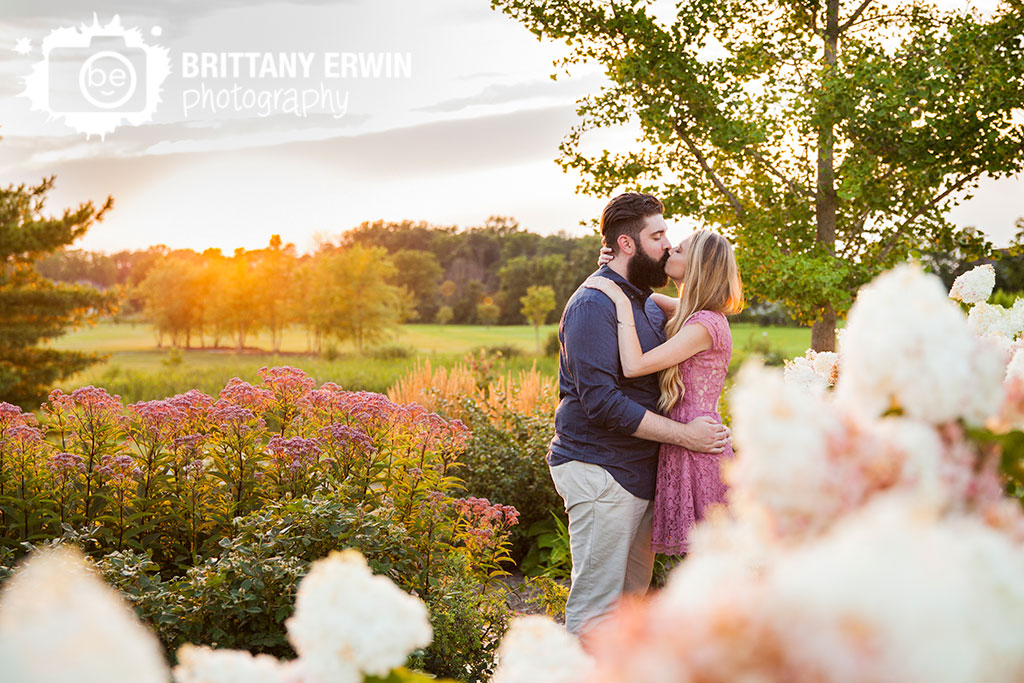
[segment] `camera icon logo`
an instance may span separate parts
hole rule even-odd
[[[33,67],[31,75],[26,78],[26,90],[22,94],[32,100],[33,108],[48,112],[52,118],[60,118],[73,128],[90,136],[94,134],[103,136],[125,123],[139,125],[151,119],[160,101],[160,89],[170,70],[170,60],[166,48],[146,45],[138,29],[125,29],[116,15],[108,25],[101,26],[95,18],[91,26],[55,29],[42,43],[43,59]]]

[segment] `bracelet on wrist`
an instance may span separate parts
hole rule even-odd
[[[635,323],[626,323],[622,321],[617,321],[618,325],[624,327],[635,327]]]

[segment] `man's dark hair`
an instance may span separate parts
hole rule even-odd
[[[644,227],[646,217],[653,215],[661,215],[664,211],[663,203],[652,195],[633,192],[628,192],[619,195],[610,200],[603,210],[601,219],[600,228],[605,245],[611,248],[614,253],[618,253],[617,238],[622,235],[628,235],[638,244],[640,233]]]

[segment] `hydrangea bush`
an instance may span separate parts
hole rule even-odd
[[[675,680],[688,681],[855,681],[910,680],[946,681],[1017,680],[1024,676],[1024,513],[1018,501],[1004,495],[1005,476],[998,468],[1001,446],[983,426],[995,422],[1013,396],[1005,390],[1006,356],[1000,345],[982,338],[935,278],[911,264],[890,271],[862,289],[849,317],[838,357],[810,354],[786,373],[747,364],[730,397],[737,457],[724,471],[730,486],[727,504],[695,528],[691,555],[671,575],[666,589],[648,600],[626,604],[593,637],[597,681]],[[808,367],[821,381],[800,381]]]

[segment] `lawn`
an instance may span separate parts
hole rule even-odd
[[[386,345],[359,353],[350,345],[338,345],[337,355],[329,360],[308,354],[305,335],[298,327],[284,334],[281,354],[271,354],[269,334],[252,335],[244,352],[226,349],[193,349],[178,351],[157,347],[155,334],[149,324],[104,322],[75,331],[53,342],[55,348],[95,351],[110,355],[109,361],[95,366],[60,385],[65,390],[89,384],[105,387],[131,401],[165,397],[194,387],[215,395],[231,377],[238,376],[253,382],[260,366],[293,365],[301,367],[319,382],[334,381],[349,389],[384,391],[422,357],[436,365],[450,366],[463,360],[467,354],[483,347],[511,347],[519,350],[519,355],[505,360],[505,369],[515,371],[530,367],[535,361],[540,372],[553,375],[557,370],[556,358],[536,355],[535,331],[531,326],[404,325]],[[778,359],[801,355],[811,342],[809,328],[760,327],[752,324],[737,324],[732,327],[736,355],[760,354]],[[539,330],[542,345],[556,325],[546,325]]]

